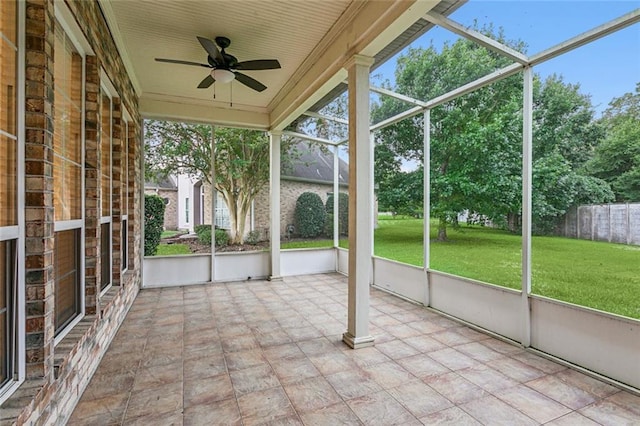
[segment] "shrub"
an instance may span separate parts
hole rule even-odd
[[[202,244],[210,245],[211,243],[211,225],[203,224],[205,225],[197,225],[193,228],[195,232],[198,237],[198,241]]]
[[[294,220],[297,233],[304,238],[314,238],[320,235],[323,231],[325,223],[325,218],[326,214],[324,205],[319,195],[311,192],[305,192],[298,197],[294,213]]]
[[[323,235],[328,238],[332,239],[333,237],[333,232],[334,218],[333,214],[327,212],[326,216],[325,223],[323,231]]]
[[[216,247],[222,247],[227,245],[229,240],[229,237],[226,230],[222,229],[216,229],[215,232],[215,241]]]
[[[256,230],[254,230],[249,232],[245,238],[245,243],[252,245],[254,245],[260,242],[260,232]]]
[[[339,231],[340,235],[348,235],[349,207],[349,198],[348,194],[344,193],[339,193],[338,201],[339,205],[338,208]],[[334,194],[329,194],[325,205],[327,214],[332,214],[333,212]],[[331,232],[333,232],[333,221],[331,227]],[[331,233],[331,238],[333,235]]]
[[[198,237],[198,241],[202,244],[211,245],[212,238],[211,231],[211,225],[204,224],[202,225],[197,225],[193,228],[195,232]],[[217,247],[220,247],[228,245],[229,237],[226,231],[223,229],[215,228],[215,243]]]
[[[160,243],[161,237],[163,230],[164,220],[165,204],[163,199],[156,195],[145,195],[145,202],[144,206],[145,212],[144,235],[144,256],[154,256]]]

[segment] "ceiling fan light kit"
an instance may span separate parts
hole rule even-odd
[[[210,74],[201,81],[197,87],[204,89],[208,88],[216,82],[224,83],[228,83],[234,80],[256,91],[260,92],[264,91],[267,87],[258,81],[240,71],[268,70],[282,68],[277,59],[266,59],[238,62],[237,58],[225,52],[225,49],[232,43],[228,38],[220,36],[215,38],[215,42],[209,39],[198,36],[198,40],[207,53],[207,64],[188,61],[169,59],[156,58],[155,61],[162,62],[211,68]]]
[[[235,79],[235,74],[232,72],[228,70],[222,69],[213,69],[210,74],[214,79],[216,81],[220,83],[228,83]]]

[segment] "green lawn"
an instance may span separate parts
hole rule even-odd
[[[189,246],[185,244],[167,244],[161,243],[158,247],[157,251],[156,256],[171,255],[176,255],[191,254]]]
[[[554,237],[532,237],[532,286],[533,293],[634,318],[640,318],[640,247]],[[450,273],[519,290],[521,278],[521,236],[489,228],[461,226],[458,230],[449,229],[449,242],[436,242],[435,223],[431,235],[431,269]],[[414,219],[381,219],[375,234],[375,255],[420,266],[423,262],[422,235],[422,221]]]
[[[162,232],[161,237],[162,239],[167,238],[169,238],[177,235],[183,233],[182,231],[168,230],[166,230]]]

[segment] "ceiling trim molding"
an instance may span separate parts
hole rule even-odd
[[[135,72],[134,66],[130,59],[130,56],[123,39],[111,4],[111,0],[98,0],[99,7],[100,7],[105,18],[107,26],[108,26],[116,46],[135,91],[138,96],[142,96],[142,88]]]

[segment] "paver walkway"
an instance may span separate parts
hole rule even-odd
[[[469,424],[640,425],[640,397],[634,395],[469,328],[426,309],[375,289],[371,291],[371,332],[376,338],[376,346],[352,351],[340,341],[346,325],[347,279],[337,273],[286,278],[281,282],[256,281],[147,290],[142,290],[75,410],[69,425],[316,425],[361,424],[370,425]]]

